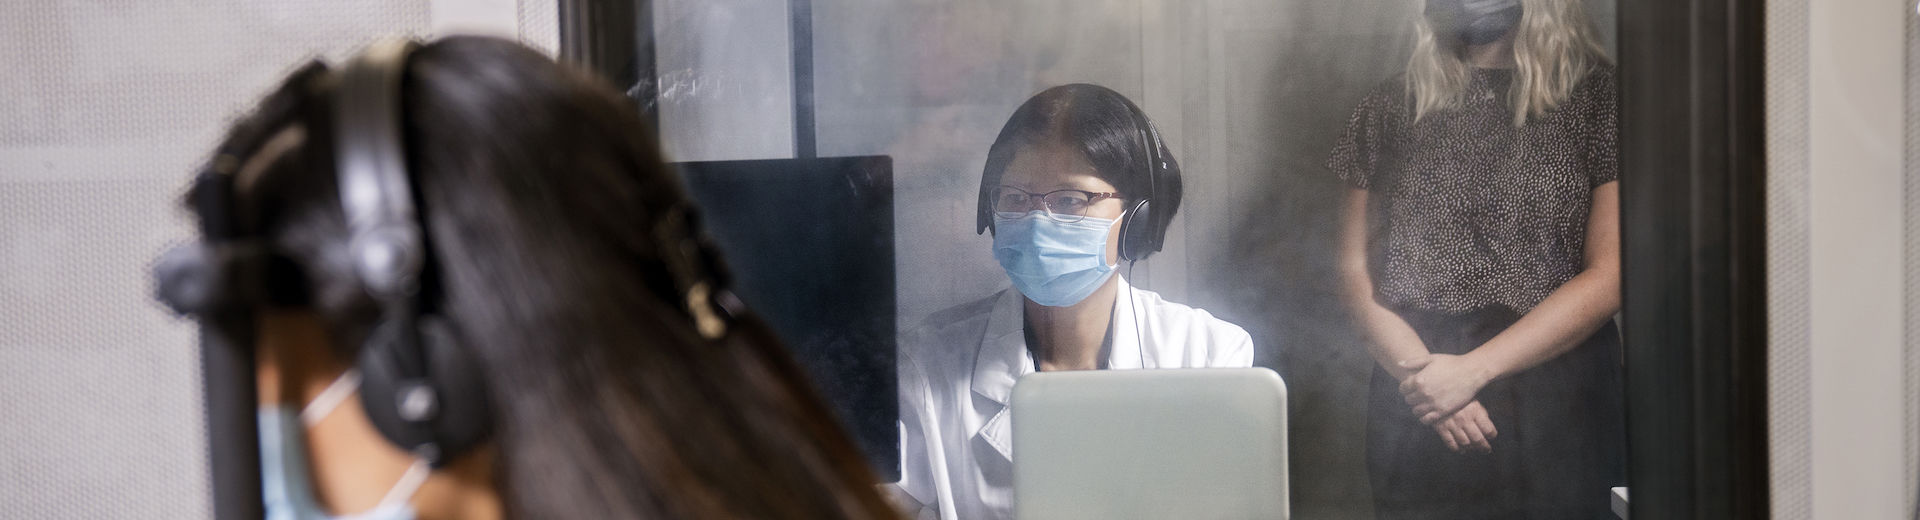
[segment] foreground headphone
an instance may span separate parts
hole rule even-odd
[[[382,316],[360,349],[356,364],[363,376],[359,396],[371,422],[388,440],[439,467],[487,438],[491,412],[479,367],[443,318],[428,311],[422,298],[429,262],[425,236],[416,211],[412,177],[408,174],[402,125],[402,82],[415,42],[399,40],[372,45],[341,70],[331,98],[334,148],[340,198],[348,226],[353,271],[365,291],[380,304]]]
[[[331,146],[355,279],[380,308],[380,317],[357,353],[355,364],[361,376],[360,399],[369,419],[385,439],[439,468],[489,438],[493,412],[479,364],[434,305],[434,263],[416,207],[413,179],[407,170],[401,83],[416,42],[392,41],[372,45],[335,74],[316,62],[290,76],[287,87],[319,90],[330,83],[325,113],[295,114],[301,105],[270,97],[252,121],[284,121],[291,115],[305,115],[310,129],[331,128],[331,139],[311,139],[310,146]],[[269,251],[260,232],[239,214],[235,177],[243,162],[271,138],[274,132],[235,132],[243,138],[225,144],[195,178],[191,202],[199,214],[202,240],[170,249],[155,266],[158,298],[177,312],[221,324],[236,345],[253,345],[251,311],[265,305],[304,303],[306,288],[283,269],[298,269]],[[726,272],[714,247],[699,231],[698,212],[682,196],[652,218],[651,236],[674,285],[668,301],[678,300],[700,338],[710,341],[726,337],[745,307],[728,289]]]
[[[355,364],[361,375],[360,397],[369,419],[386,439],[439,468],[488,438],[492,414],[478,365],[459,343],[452,328],[423,301],[423,282],[431,271],[426,239],[417,216],[411,178],[407,171],[401,120],[401,83],[409,56],[418,46],[409,40],[374,44],[335,74],[326,114],[299,114],[331,118],[332,140],[314,139],[313,144],[332,147],[343,211],[347,221],[353,272],[360,285],[380,306],[380,318],[359,350]],[[201,240],[170,249],[155,266],[157,297],[175,311],[243,330],[237,344],[252,345],[250,311],[265,305],[298,300],[304,288],[287,288],[286,277],[268,272],[290,263],[270,253],[258,231],[240,216],[235,178],[242,163],[269,139],[273,132],[254,132],[251,138],[227,143],[195,178],[190,202],[200,215]],[[287,80],[291,88],[313,88],[327,69],[316,62]],[[257,120],[281,120],[299,108],[290,103],[264,103]]]

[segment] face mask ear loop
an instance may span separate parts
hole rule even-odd
[[[1138,309],[1139,301],[1136,296],[1136,289],[1133,274],[1134,268],[1137,264],[1137,260],[1129,260],[1127,270],[1129,309],[1132,316],[1136,335],[1136,352],[1139,356],[1140,368],[1144,369],[1148,368],[1144,361],[1144,352],[1146,348],[1143,337],[1142,326],[1138,318]]]
[[[1144,361],[1144,352],[1146,348],[1142,331],[1142,325],[1138,318],[1138,308],[1139,302],[1136,292],[1137,281],[1133,274],[1138,261],[1134,259],[1128,259],[1126,278],[1128,288],[1129,310],[1133,320],[1136,338],[1136,351],[1141,370],[1148,368]],[[1124,222],[1127,216],[1124,211],[1117,222]],[[1121,239],[1125,241],[1125,235]]]
[[[361,382],[361,375],[357,370],[349,369],[339,376],[302,409],[299,417],[304,427],[311,428],[326,417],[340,405],[355,394]],[[425,459],[416,459],[372,511],[378,511],[401,505],[410,500],[431,473],[431,465]],[[355,516],[340,517],[349,520]]]
[[[361,381],[361,376],[357,370],[349,369],[338,377],[302,409],[300,416],[303,426],[310,428],[326,417],[342,403],[356,392]]]
[[[373,511],[385,510],[402,505],[409,501],[430,475],[432,466],[424,459],[416,459],[382,499]]]

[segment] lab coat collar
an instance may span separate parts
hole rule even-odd
[[[971,384],[971,391],[999,406],[977,434],[1003,456],[1011,460],[1011,434],[1007,406],[1014,385],[1019,378],[1036,371],[1036,364],[1025,342],[1023,313],[1024,299],[1017,290],[1009,288],[1003,292],[994,304],[979,348]],[[1140,343],[1134,315],[1140,304],[1137,293],[1123,277],[1116,273],[1118,294],[1110,327],[1112,342],[1107,365],[1113,369],[1135,369],[1158,364],[1145,359],[1145,351]]]

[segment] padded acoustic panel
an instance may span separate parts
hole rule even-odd
[[[144,258],[176,231],[168,223],[165,198],[177,182],[130,179],[81,181],[0,182],[0,317],[0,418],[0,513],[1,518],[105,518],[138,517],[185,518],[203,516],[204,486],[196,344],[191,327],[167,318],[138,294],[145,285]],[[128,160],[121,167],[138,168],[137,161]]]
[[[518,5],[519,40],[528,46],[539,49],[548,55],[557,57],[559,45],[558,24],[558,8],[556,0],[518,0]]]
[[[1906,410],[1906,475],[1907,509],[1920,516],[1920,181],[1915,180],[1920,170],[1920,51],[1920,17],[1909,11],[1906,15],[1905,95],[1906,99],[1904,158],[1903,170],[1905,179],[1903,197],[1904,219],[1905,321],[1904,326]]]
[[[1808,160],[1808,9],[1805,0],[1781,0],[1766,3],[1766,82],[1768,303],[1769,311],[1768,384],[1772,514],[1775,519],[1805,519],[1811,517],[1811,438],[1810,301],[1810,241]]]
[[[154,255],[191,232],[177,201],[186,180],[227,125],[295,65],[311,56],[342,57],[375,38],[397,35],[428,36],[428,0],[198,0],[190,2],[0,1],[0,140],[0,519],[205,518],[209,512],[196,331],[150,302],[147,268]],[[521,38],[549,52],[557,46],[553,1],[520,0]]]

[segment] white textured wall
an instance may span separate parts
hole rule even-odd
[[[1920,347],[1920,240],[1920,182],[1911,181],[1920,164],[1920,57],[1920,24],[1910,3],[1886,1],[1790,2],[1768,2],[1767,87],[1770,366],[1769,370],[1772,509],[1774,518],[1907,518],[1914,513],[1920,454]]]
[[[317,55],[337,57],[379,36],[427,34],[433,21],[425,0],[203,0],[194,2],[0,2],[0,100],[0,518],[202,518],[208,514],[197,345],[191,325],[171,319],[148,299],[147,263],[166,246],[191,231],[176,203],[180,190],[228,123],[301,59]],[[523,0],[506,11],[523,21],[519,37],[540,48],[555,48],[552,1]],[[438,0],[459,10],[459,0]]]
[[[1903,2],[1880,0],[1839,0],[1808,3],[1808,144],[1810,377],[1811,509],[1813,518],[1902,518],[1912,513],[1906,510],[1906,415],[1904,379],[1905,311],[1904,204],[1905,28],[1913,7]]]

